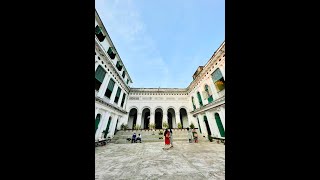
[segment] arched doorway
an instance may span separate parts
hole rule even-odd
[[[204,116],[204,121],[206,125],[208,136],[208,138],[210,134],[211,136],[211,131],[209,126],[208,121],[206,116]]]
[[[201,108],[202,105],[203,107],[203,105],[200,93],[198,91],[197,93],[198,100]]]
[[[109,133],[109,129],[112,119],[112,118],[110,115],[108,122],[106,129],[105,128],[104,138],[106,138],[108,133]]]
[[[221,137],[225,137],[225,133],[224,128],[219,115],[218,113],[215,113],[215,119],[220,133]]]
[[[202,133],[199,120],[197,116],[198,125],[201,135]]]
[[[133,129],[134,125],[135,126],[137,119],[137,110],[136,108],[132,108],[129,113],[128,121],[128,125],[127,123],[129,129]]]
[[[118,130],[117,128],[119,119],[117,119],[116,126],[115,125],[114,136]]]
[[[158,108],[155,110],[155,128],[158,129],[162,129],[162,125],[163,113],[162,109]]]
[[[97,114],[97,116],[95,120],[95,134],[97,130],[100,122],[101,114]]]
[[[169,108],[167,112],[168,112],[168,116],[167,114],[168,120],[168,124],[170,129],[175,128],[177,127],[176,122],[176,117],[175,112],[173,108]]]
[[[185,108],[181,108],[180,111],[180,118],[182,127],[185,128],[189,127],[188,119],[187,112]]]
[[[149,129],[150,117],[150,109],[146,108],[142,111],[142,116],[141,129]]]

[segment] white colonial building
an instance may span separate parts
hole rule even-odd
[[[199,66],[193,76],[193,80],[187,88],[130,88],[132,81],[103,24],[99,16],[96,11],[95,20],[95,100],[96,98],[95,107],[95,125],[96,130],[95,139],[109,137],[113,137],[117,130],[120,130],[121,124],[127,125],[129,129],[137,128],[148,129],[150,124],[154,125],[156,129],[162,129],[165,121],[169,126],[169,128],[178,128],[179,122],[183,128],[189,127],[192,122],[203,136],[210,136],[225,137],[225,97],[224,93],[225,75],[225,45],[224,41],[204,66]],[[108,134],[103,133],[108,131]]]

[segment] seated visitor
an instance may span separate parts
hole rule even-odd
[[[135,142],[136,144],[136,134],[135,132],[132,136],[132,138],[131,143]]]
[[[142,137],[141,134],[139,134],[136,140],[136,142],[139,140],[141,144]]]

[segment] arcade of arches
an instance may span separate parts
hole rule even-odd
[[[135,125],[140,125],[141,130],[142,129],[149,129],[149,124],[152,124],[151,123],[155,125],[155,129],[163,129],[163,122],[167,122],[170,129],[171,128],[178,128],[178,123],[181,123],[182,127],[186,128],[190,126],[190,122],[188,118],[187,111],[185,108],[180,108],[178,112],[177,113],[175,109],[171,108],[170,108],[166,111],[165,111],[161,108],[157,108],[153,111],[150,110],[150,108],[146,108],[142,109],[141,113],[138,112],[137,108],[131,108],[129,112],[128,121],[127,125],[129,129],[134,129]]]

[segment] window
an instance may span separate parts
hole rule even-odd
[[[105,76],[106,72],[103,68],[103,67],[99,65],[95,73],[95,90],[96,90],[98,91],[102,83]]]
[[[224,89],[225,89],[225,82],[221,72],[219,68],[215,70],[212,74],[212,78],[216,88],[218,92]]]
[[[207,96],[208,102],[209,103],[213,102],[213,99],[211,91],[208,85],[206,83],[205,87],[205,91]]]
[[[196,107],[194,103],[194,97],[192,95],[192,102],[194,110],[196,109]]]
[[[105,94],[106,97],[110,98],[114,87],[115,81],[111,78],[110,80],[106,91]]]
[[[119,71],[121,71],[123,66],[122,65],[119,60],[118,62],[117,60],[116,66]]]
[[[127,84],[129,84],[129,79],[127,79]]]
[[[123,71],[122,76],[124,79],[125,77],[125,71]]]
[[[113,59],[115,58],[116,54],[116,52],[114,48],[113,47],[109,47],[108,51],[107,52],[110,58]]]
[[[121,107],[123,107],[126,95],[127,94],[123,93],[122,102],[121,103]]]
[[[95,33],[100,42],[102,42],[105,38],[106,36],[103,35],[101,28],[97,25],[95,29]]]
[[[114,100],[115,103],[118,103],[121,92],[121,88],[119,87],[118,87],[115,99]]]
[[[200,106],[204,106],[203,105],[200,93],[198,91],[197,94]]]

